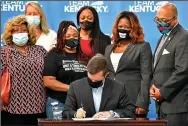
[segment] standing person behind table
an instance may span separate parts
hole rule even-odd
[[[10,101],[8,105],[3,105],[3,110],[1,113],[2,121],[2,125],[13,125],[13,124],[18,126],[23,125],[37,125],[37,118],[45,118],[45,105],[46,97],[45,88],[43,84],[42,75],[43,68],[44,64],[44,58],[48,52],[41,46],[35,45],[36,39],[35,32],[33,29],[29,28],[25,18],[25,16],[18,16],[6,22],[5,29],[3,36],[3,40],[5,40],[7,45],[5,48],[1,49],[1,64],[2,62],[1,71],[5,70],[6,62],[6,55],[5,50],[8,49],[8,64],[7,66],[10,73],[11,78],[11,82]]]
[[[98,53],[104,54],[106,46],[112,43],[110,37],[106,35],[101,31],[100,27],[98,14],[97,12],[93,7],[89,6],[84,6],[78,11],[77,16],[77,23],[80,27],[80,45],[81,53],[80,58],[86,66],[90,58],[94,56],[97,52]]]
[[[168,126],[188,126],[188,31],[183,28],[178,22],[178,11],[175,5],[170,3],[167,3],[160,8],[156,15],[155,20],[157,27],[162,34],[157,46],[156,50],[154,54],[154,64],[153,73],[152,86],[150,90],[150,94],[156,101],[156,106],[159,119],[164,119],[168,120]]]
[[[46,59],[45,60],[45,66],[43,74],[44,74],[44,83],[47,88],[47,93],[48,97],[47,101],[46,108],[47,117],[50,118],[57,119],[61,119],[62,117],[62,112],[64,108],[64,105],[68,89],[71,82],[75,80],[80,79],[86,76],[87,76],[86,70],[86,66],[83,65],[79,63],[78,56],[79,56],[78,47],[79,41],[78,43],[79,34],[77,29],[75,25],[72,21],[62,21],[59,26],[58,32],[57,35],[57,46],[50,51]]]
[[[109,77],[124,83],[126,86],[131,102],[137,107],[136,110],[137,117],[147,117],[147,115],[149,104],[150,99],[149,98],[149,90],[151,78],[152,66],[152,53],[151,48],[149,43],[144,41],[144,35],[143,30],[136,15],[132,12],[124,11],[119,14],[118,15],[115,21],[113,28],[113,36],[114,40],[113,44],[108,46],[105,51],[105,56],[108,62],[108,69],[110,72]]]
[[[37,37],[36,45],[40,45],[42,46],[48,51],[54,47],[55,47],[56,43],[57,36],[56,32],[52,30],[48,27],[46,18],[45,14],[42,9],[41,7],[42,6],[35,2],[29,2],[26,6],[25,13],[26,17],[26,21],[31,25],[29,26],[35,27],[36,31]]]

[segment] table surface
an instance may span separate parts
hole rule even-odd
[[[38,119],[39,125],[40,126],[167,126],[167,120],[150,119],[144,118],[136,118],[138,119],[124,120],[101,120],[103,121],[99,120],[82,121],[66,120],[61,120],[45,119]]]

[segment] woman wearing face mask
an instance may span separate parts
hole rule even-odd
[[[137,117],[146,117],[147,115],[149,104],[149,87],[151,78],[152,64],[152,55],[151,48],[149,43],[144,41],[144,35],[143,30],[136,15],[133,12],[123,11],[117,17],[114,24],[113,29],[113,40],[114,38],[113,44],[108,46],[105,51],[105,56],[107,59],[108,63],[109,77],[124,83],[126,86],[128,93],[129,96],[133,104],[137,107],[136,110]]]
[[[11,82],[11,88],[9,100],[9,104],[3,104],[1,115],[2,117],[2,125],[19,125],[17,126],[24,125],[37,125],[37,118],[45,118],[45,105],[46,97],[45,88],[43,84],[43,78],[42,74],[44,62],[44,58],[48,52],[42,47],[35,44],[36,40],[35,32],[33,29],[29,28],[25,18],[25,16],[18,16],[10,20],[9,20],[5,26],[5,30],[2,39],[6,41],[7,46],[1,50],[1,61],[2,65],[1,67],[1,71],[4,71],[6,66],[10,72]],[[8,56],[8,62],[6,59]]]
[[[72,21],[62,21],[59,26],[59,28],[57,34],[57,46],[52,49],[45,60],[45,65],[43,73],[44,77],[43,76],[44,83],[47,88],[47,93],[48,97],[47,101],[46,108],[47,117],[53,119],[62,119],[62,112],[64,108],[64,105],[68,89],[69,89],[69,84],[74,81],[78,79],[80,79],[87,76],[86,70],[86,66],[83,65],[79,63],[78,56],[79,58],[78,46],[79,42],[78,38],[79,34],[77,29],[75,25]]]
[[[33,2],[31,2],[26,5],[25,13],[26,17],[26,21],[28,22],[30,26],[34,27],[36,29],[37,37],[36,45],[40,45],[42,46],[48,51],[54,47],[55,47],[56,43],[57,34],[52,30],[48,27],[45,15],[41,7],[41,5],[38,5],[40,4]]]
[[[104,54],[106,46],[110,44],[111,44],[111,40],[109,36],[106,35],[101,31],[99,23],[99,19],[98,14],[94,8],[90,6],[84,6],[78,11],[77,16],[77,23],[80,27],[80,46],[81,52],[80,59],[84,64],[88,64],[87,63],[91,57],[98,53]]]

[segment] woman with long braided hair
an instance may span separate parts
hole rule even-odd
[[[79,55],[78,47],[79,43],[78,41],[79,37],[78,38],[79,34],[78,31],[75,25],[72,21],[62,21],[59,26],[59,28],[57,34],[57,43],[56,47],[52,48],[49,53],[46,59],[45,60],[45,64],[43,74],[43,78],[45,87],[47,87],[47,96],[48,96],[46,105],[46,109],[47,117],[53,119],[62,119],[62,112],[64,108],[64,105],[68,89],[69,89],[69,84],[74,81],[78,79],[80,79],[86,76],[87,76],[86,70],[86,66],[83,65],[79,63],[78,59]]]

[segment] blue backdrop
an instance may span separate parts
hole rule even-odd
[[[116,17],[121,11],[126,10],[132,11],[136,13],[144,30],[145,36],[145,40],[149,42],[152,48],[152,51],[154,51],[157,42],[160,36],[160,34],[153,20],[156,14],[156,12],[159,8],[162,5],[168,2],[169,1],[34,1],[40,3],[46,15],[48,23],[51,29],[55,31],[57,31],[59,24],[62,20],[71,20],[75,22],[76,24],[76,14],[80,7],[87,5],[92,6],[96,9],[99,15],[100,25],[103,32],[111,36],[112,32],[112,27]],[[3,33],[4,29],[4,25],[6,21],[14,16],[21,14],[24,14],[25,6],[26,2],[28,1],[1,1],[1,34]],[[174,1],[171,3],[173,3],[177,6],[179,13],[178,15],[180,24],[184,26],[187,30],[188,26],[188,14],[186,14],[188,5],[188,1]],[[150,106],[150,111],[148,117],[151,118],[156,118],[154,101],[152,99],[152,103]],[[1,45],[2,47],[4,43],[1,39]]]

